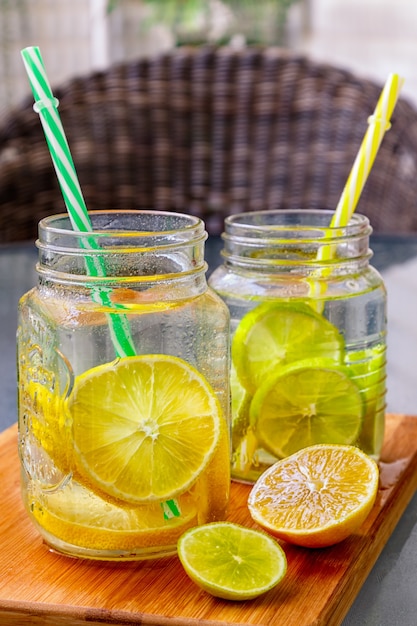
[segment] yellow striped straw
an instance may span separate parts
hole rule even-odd
[[[331,227],[346,226],[355,210],[385,133],[391,127],[390,120],[404,82],[404,79],[395,74],[390,74],[382,91],[373,115],[368,118],[368,128],[361,145],[330,225]]]
[[[390,120],[399,96],[404,80],[398,74],[392,73],[388,78],[382,91],[374,112],[368,119],[368,127],[339,201],[325,236],[329,238],[333,235],[330,229],[347,226],[355,210],[385,133],[391,126]],[[336,251],[334,245],[320,246],[317,256],[317,260],[330,260]],[[310,296],[317,296],[325,291],[324,284],[318,285],[316,281],[310,281]]]

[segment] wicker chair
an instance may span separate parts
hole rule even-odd
[[[210,233],[221,233],[225,215],[241,211],[281,208],[335,208],[382,87],[345,71],[278,48],[246,48],[241,50],[205,48],[180,48],[155,58],[115,65],[106,71],[75,78],[54,91],[60,102],[60,113],[88,208],[150,208],[187,212],[202,216]],[[35,238],[40,217],[65,210],[38,116],[33,112],[31,96],[0,125],[0,242]],[[405,100],[400,99],[358,206],[358,211],[369,215],[375,231],[405,233],[417,230],[417,113]]]

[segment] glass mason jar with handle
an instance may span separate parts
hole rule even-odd
[[[328,228],[333,213],[323,210],[250,212],[231,216],[225,220],[223,263],[210,277],[209,283],[228,305],[231,314],[232,354],[231,380],[232,402],[232,478],[253,483],[269,465],[303,447],[318,443],[356,444],[375,459],[379,457],[384,431],[386,382],[386,292],[380,275],[369,263],[372,253],[369,248],[370,224],[365,216],[355,214],[347,227]]]
[[[110,560],[128,560],[165,556],[175,552],[177,539],[188,527],[224,518],[228,504],[230,477],[229,421],[229,315],[226,305],[207,285],[205,276],[204,243],[207,236],[202,220],[183,214],[152,211],[103,211],[90,213],[93,233],[73,232],[68,215],[50,216],[39,223],[38,285],[22,297],[19,306],[18,343],[19,412],[19,442],[23,499],[29,515],[50,548],[72,556]]]

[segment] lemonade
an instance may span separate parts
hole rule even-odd
[[[253,482],[272,464],[304,447],[316,444],[334,444],[355,445],[377,460],[384,435],[386,377],[386,294],[380,275],[368,264],[371,253],[368,247],[370,228],[367,218],[356,214],[347,228],[328,229],[331,212],[307,211],[273,211],[236,215],[226,219],[224,262],[211,276],[210,283],[228,306],[231,314],[232,356],[231,380],[232,398],[232,477],[247,482]],[[324,246],[332,246],[333,253],[329,261],[321,261],[318,252]]]
[[[225,519],[230,486],[228,312],[223,302],[206,286],[202,247],[205,237],[201,221],[187,216],[136,212],[109,216],[105,213],[92,214],[106,267],[106,276],[94,280],[86,274],[84,259],[86,253],[64,216],[50,218],[40,225],[39,285],[22,298],[19,308],[18,349],[19,381],[19,448],[21,460],[23,497],[28,513],[48,545],[61,553],[93,559],[124,560],[164,556],[174,553],[179,535],[193,526]],[[123,356],[114,353],[121,327],[130,334],[136,353]],[[93,296],[100,290],[108,294],[109,304],[105,305]],[[126,230],[126,219],[133,221]]]

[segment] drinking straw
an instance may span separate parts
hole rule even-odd
[[[330,224],[330,228],[343,227],[347,226],[357,206],[361,194],[370,172],[385,133],[391,126],[390,120],[405,79],[392,72],[388,77],[380,96],[373,114],[368,119],[368,127],[358,152]],[[329,246],[319,248],[318,259],[322,260],[329,259],[333,256],[334,250]],[[330,231],[325,236],[331,236]]]
[[[346,226],[355,210],[385,133],[391,127],[390,120],[404,82],[404,79],[397,74],[391,73],[388,78],[382,91],[374,112],[368,119],[368,127],[348,178],[330,225],[331,227]]]
[[[93,230],[63,127],[57,108],[59,103],[53,95],[39,47],[26,47],[21,53],[35,101],[34,110],[39,114],[43,129],[71,223],[74,230],[83,233],[93,232]],[[112,341],[117,357],[134,356],[136,352],[126,315],[107,314]],[[99,255],[85,256],[87,272],[90,276],[106,276],[103,258]],[[105,306],[111,306],[110,289],[96,288],[92,290],[92,299]],[[161,504],[165,519],[179,516],[180,512],[178,504],[175,500],[170,500]],[[81,240],[81,244],[84,249],[101,250],[93,236]]]
[[[27,47],[21,51],[23,60],[35,100],[34,109],[39,115],[67,210],[73,229],[79,232],[92,232],[92,227],[73,161],[65,134],[57,108],[59,103],[53,95],[46,73],[39,47]],[[127,319],[124,315],[109,314],[108,319],[113,344],[117,356],[122,357],[136,354]],[[92,276],[105,276],[105,270],[102,257],[86,255],[87,273]],[[92,293],[93,299],[105,306],[111,305],[109,290],[101,289],[94,289]],[[93,237],[81,239],[81,245],[86,249],[98,250],[99,246]]]

